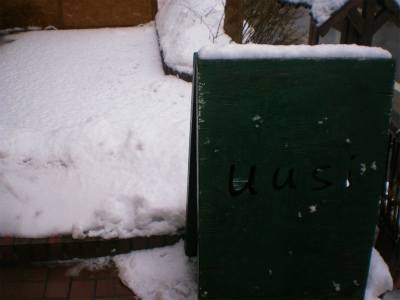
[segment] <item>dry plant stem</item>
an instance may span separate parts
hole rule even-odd
[[[220,31],[221,24],[224,18],[224,13],[222,16],[219,22],[219,24],[216,33],[214,34],[208,23],[203,20],[203,17],[207,17],[215,8],[218,3],[219,2],[215,2],[213,6],[207,10],[209,11],[202,14],[198,12],[193,9],[188,5],[184,4],[180,2],[174,2],[174,4],[183,6],[193,13],[197,18],[199,18],[202,23],[205,24],[210,33],[213,38],[213,42],[214,42],[216,38],[217,38],[223,34],[223,33],[218,32]],[[225,2],[226,1],[222,0],[221,1],[224,5],[225,7]]]
[[[276,0],[244,0],[244,13],[245,19],[250,26],[251,27],[244,27],[243,34],[247,38],[242,43],[272,44],[277,45],[284,45],[297,44],[301,43],[303,36],[295,25],[296,20],[302,17],[303,13],[293,7],[283,6]]]

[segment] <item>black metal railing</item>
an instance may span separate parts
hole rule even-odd
[[[399,243],[400,227],[400,129],[395,126],[392,121],[392,123],[389,140],[386,169],[385,179],[380,204],[378,226],[382,229],[386,230],[392,238],[394,243]]]
[[[384,183],[381,195],[379,214],[378,223],[378,227],[386,232],[386,236],[389,236],[393,245],[398,247],[400,243],[400,84],[396,81],[394,85],[393,105],[393,109],[392,113],[388,148]]]
[[[396,81],[395,86],[395,91],[393,99],[393,107],[386,163],[385,178],[381,195],[378,220],[377,224],[379,229],[380,242],[375,245],[382,250],[382,255],[388,265],[393,278],[399,288],[400,278],[400,85]]]

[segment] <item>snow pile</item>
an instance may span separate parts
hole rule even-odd
[[[120,278],[133,292],[143,300],[184,300],[182,299],[192,300],[196,299],[197,289],[197,285],[196,272],[197,264],[196,260],[190,259],[184,255],[184,244],[182,240],[173,246],[149,250],[137,251],[126,254],[115,256],[113,260],[118,268]]]
[[[108,267],[113,267],[113,265],[110,257],[109,256],[105,256],[105,257],[94,258],[88,259],[78,259],[76,258],[72,260],[62,261],[56,261],[56,264],[57,263],[69,266],[70,265],[74,265],[66,271],[65,275],[68,276],[79,276],[80,272],[84,269],[87,269],[91,271],[96,271],[101,270]]]
[[[228,44],[232,39],[224,33],[223,29],[224,21],[223,17],[224,11],[224,1],[220,0],[211,0],[207,1],[201,0],[166,0],[159,11],[156,16],[156,25],[160,44],[165,62],[169,67],[178,72],[192,75],[193,71],[193,53],[198,51],[202,46],[216,44],[221,45]]]
[[[154,22],[141,27],[108,29],[29,32],[6,36],[9,42],[0,46],[0,177],[0,234],[27,237],[41,237],[73,233],[74,237],[101,236],[105,238],[174,233],[183,226],[185,216],[191,85],[163,73]]]
[[[200,59],[206,60],[229,59],[257,59],[280,58],[391,58],[391,54],[387,51],[377,47],[371,47],[352,45],[318,45],[314,46],[302,45],[279,46],[269,45],[259,45],[253,44],[247,45],[243,45],[229,44],[231,45],[219,46],[206,46],[200,49],[198,53]]]
[[[373,248],[371,258],[367,286],[365,293],[364,300],[379,300],[378,296],[379,296],[388,291],[392,290],[393,286],[393,281],[388,267],[379,253],[375,248]]]

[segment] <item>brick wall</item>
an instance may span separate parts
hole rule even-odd
[[[1,0],[0,11],[0,29],[19,27],[37,26],[44,27],[52,25],[60,29],[87,28],[127,26],[132,26],[149,22],[155,19],[155,15],[157,10],[157,0]]]
[[[109,256],[126,253],[135,250],[140,250],[166,246],[175,244],[185,236],[181,233],[173,235],[159,235],[147,237],[137,237],[125,239],[115,239],[107,240],[100,238],[95,238],[87,237],[84,239],[74,239],[70,236],[60,236],[38,239],[6,237],[0,237],[0,264],[5,265],[26,262],[32,262],[61,260],[77,258],[91,258],[103,256]]]

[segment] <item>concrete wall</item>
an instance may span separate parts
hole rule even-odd
[[[155,15],[157,10],[157,0],[1,0],[0,9],[0,29],[19,27],[36,26],[44,27],[52,25],[60,29],[85,28],[126,26],[131,26],[149,22],[155,19]]]

